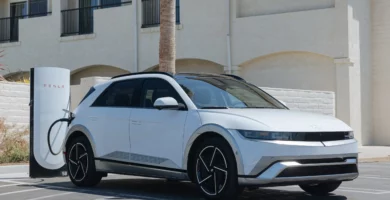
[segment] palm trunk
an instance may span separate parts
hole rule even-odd
[[[176,0],[160,0],[160,33],[159,56],[159,71],[171,73],[175,74],[176,72],[175,68],[176,52],[175,36],[176,6]]]

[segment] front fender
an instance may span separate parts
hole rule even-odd
[[[93,151],[93,154],[96,155],[96,151],[95,142],[94,138],[91,133],[85,126],[79,124],[75,124],[77,125],[74,125],[69,129],[65,138],[62,147],[64,153],[66,150],[66,144],[71,136],[77,132],[81,132],[82,133],[86,136],[90,143],[91,147]]]
[[[224,138],[230,145],[234,153],[236,160],[237,165],[238,175],[244,174],[244,170],[241,153],[235,140],[231,132],[223,127],[219,125],[215,124],[205,124],[197,129],[192,135],[189,139],[185,147],[185,149],[183,157],[183,169],[187,169],[188,155],[189,157],[190,150],[193,144],[198,137],[208,132],[212,132],[218,134]]]

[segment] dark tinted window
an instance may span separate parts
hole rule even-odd
[[[127,81],[123,81],[112,84],[102,95],[98,97],[98,98],[93,105],[93,106],[104,107],[129,107],[135,104],[136,104],[137,96],[136,92],[139,85],[139,81],[137,80],[129,80]]]
[[[143,85],[141,100],[141,106],[145,108],[153,108],[154,103],[158,98],[165,97],[172,97],[178,101],[178,103],[180,103],[184,104],[183,100],[181,98],[173,87],[166,81],[162,79],[146,79]]]

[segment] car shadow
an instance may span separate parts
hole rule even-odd
[[[153,200],[160,199],[203,199],[197,188],[194,184],[187,182],[174,182],[157,179],[130,178],[128,179],[115,179],[103,180],[97,187],[76,187],[69,181],[50,179],[43,181],[36,179],[31,187],[44,188],[61,191],[72,192],[81,194],[92,195],[108,196],[112,199],[130,199],[132,198],[148,200],[149,199]],[[332,195],[325,197],[317,197],[311,196],[301,191],[289,191],[273,188],[260,188],[260,189],[249,191],[244,191],[240,198],[243,200],[259,200],[257,199],[268,200],[274,199],[281,200],[346,200],[348,197],[336,195]]]

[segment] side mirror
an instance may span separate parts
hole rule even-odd
[[[154,103],[154,107],[158,109],[158,110],[167,109],[174,109],[172,110],[184,108],[184,105],[178,103],[174,98],[170,97],[161,97],[163,98],[158,98]]]

